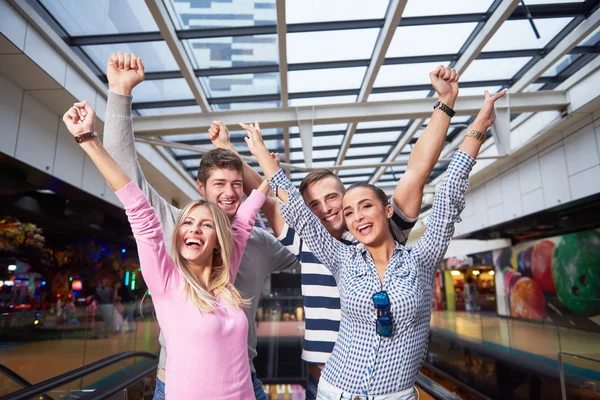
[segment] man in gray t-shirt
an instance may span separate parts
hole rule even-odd
[[[107,71],[109,89],[104,132],[104,146],[120,166],[143,191],[156,211],[162,224],[166,246],[170,250],[172,231],[181,210],[170,204],[157,193],[147,182],[137,159],[133,130],[131,111],[131,90],[144,79],[143,67],[139,58],[129,54],[119,52],[112,55],[108,62]],[[249,361],[257,400],[267,399],[260,382],[256,377],[252,360],[257,355],[256,348],[257,344],[255,318],[265,279],[271,272],[295,269],[300,271],[300,265],[295,256],[279,243],[273,235],[259,228],[254,228],[248,241],[235,282],[236,287],[244,297],[251,299],[251,306],[245,310],[248,321],[248,345]],[[200,192],[205,199],[218,205],[230,218],[234,218],[243,196],[243,167],[240,159],[232,152],[221,150],[214,150],[203,155],[198,175],[198,185]],[[161,350],[155,399],[164,399],[164,379],[166,360],[166,349],[162,331],[160,337]]]

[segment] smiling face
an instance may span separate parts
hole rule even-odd
[[[343,215],[348,229],[357,240],[367,246],[375,247],[381,244],[393,237],[390,230],[389,224],[389,220],[393,214],[393,208],[388,204],[384,205],[381,198],[379,198],[372,188],[360,186],[347,191],[343,198]]]
[[[198,182],[199,189],[204,199],[216,204],[220,208],[224,211],[228,218],[233,219],[240,205],[243,195],[243,177],[241,172],[233,169],[215,169],[210,170],[210,174],[205,184]]]
[[[214,249],[218,246],[217,232],[213,214],[207,206],[201,205],[193,208],[183,220],[177,232],[177,240],[179,252],[184,259],[193,264],[205,264],[212,259]]]
[[[322,223],[331,235],[339,240],[346,228],[342,213],[342,205],[343,189],[335,178],[331,177],[326,177],[309,185],[304,191],[303,196],[305,202],[313,213],[320,219]]]

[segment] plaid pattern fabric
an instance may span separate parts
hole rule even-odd
[[[410,388],[414,383],[427,348],[434,273],[448,246],[454,231],[454,224],[460,221],[459,215],[464,207],[464,194],[468,186],[468,176],[476,161],[467,154],[457,150],[449,166],[446,177],[436,193],[427,228],[421,239],[414,246],[404,247],[397,242],[381,284],[371,256],[362,245],[349,246],[333,238],[304,203],[298,192],[281,170],[268,182],[275,193],[278,188],[287,192],[289,196],[288,204],[281,202],[281,212],[284,219],[303,239],[313,251],[315,256],[329,269],[335,278],[339,288],[342,316],[339,335],[332,354],[323,371],[323,377],[334,386],[351,393],[366,395],[378,395],[397,392]],[[375,331],[376,315],[372,300],[372,294],[385,289],[390,297],[391,309],[394,320],[394,331],[391,338],[380,337]]]
[[[318,260],[309,247],[290,226],[286,224],[277,240],[299,259],[302,266],[301,284],[303,299],[305,322],[305,326],[302,359],[309,363],[326,364],[333,350],[338,334],[341,317],[340,296],[336,281],[330,271]],[[405,244],[409,234],[416,222],[417,218],[407,218],[391,199],[389,199],[394,211],[391,225],[400,244]],[[349,231],[345,231],[340,240],[343,244],[354,245],[358,243]]]

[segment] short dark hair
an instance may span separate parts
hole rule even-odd
[[[320,168],[314,170],[307,174],[300,184],[299,189],[301,195],[304,196],[305,191],[307,190],[309,186],[328,177],[331,177],[335,179],[339,185],[343,195],[345,192],[345,187],[340,178],[334,173],[330,170],[324,168]]]
[[[203,154],[197,172],[197,180],[205,185],[213,169],[226,169],[235,171],[243,174],[243,164],[239,157],[232,151],[224,149],[213,149]]]

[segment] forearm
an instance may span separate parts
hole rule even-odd
[[[394,202],[399,209],[409,218],[414,218],[419,215],[422,201],[423,191],[426,182],[434,167],[438,160],[444,145],[450,122],[450,117],[446,113],[439,109],[435,109],[432,114],[430,121],[426,129],[422,132],[410,154],[406,171],[402,176],[396,187],[393,197]],[[452,108],[455,100],[451,98],[444,101],[440,100]]]
[[[109,185],[115,192],[127,185],[131,180],[129,177],[110,155],[96,137],[95,139],[81,143],[81,148],[85,151]]]
[[[459,147],[459,151],[460,150],[470,155],[471,157],[476,158],[483,144],[484,143],[471,136],[465,136],[464,140]],[[476,120],[470,128],[478,131],[485,134],[487,128]]]
[[[423,178],[423,185],[438,160],[441,152],[443,148],[451,120],[449,116],[441,110],[435,109],[431,116],[430,121],[427,126],[418,139],[414,147],[411,151],[407,165],[407,169]]]
[[[271,156],[268,150],[262,145],[256,152],[255,156],[261,168],[266,179],[271,180],[280,169],[275,161]],[[288,202],[288,196],[286,191],[278,189],[276,195],[278,198],[284,202]]]

